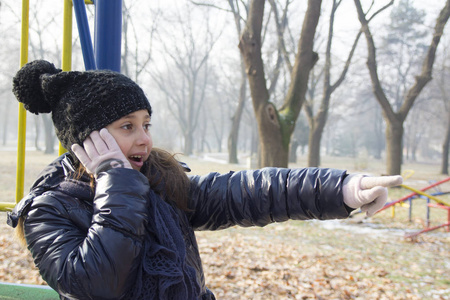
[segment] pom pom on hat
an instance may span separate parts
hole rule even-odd
[[[80,71],[63,72],[47,61],[39,60],[28,63],[20,70],[19,70],[13,80],[13,91],[19,101],[24,104],[25,109],[35,114],[51,112],[56,134],[63,146],[70,151],[72,145],[76,143],[82,145],[83,141],[89,136],[92,131],[100,130],[115,121],[135,111],[146,109],[151,116],[152,110],[149,102],[141,88],[133,81],[124,75],[113,71],[103,70],[79,72]]]
[[[24,104],[24,108],[34,114],[51,112],[52,106],[43,89],[42,88],[42,79],[47,76],[61,72],[61,69],[56,69],[54,65],[46,61],[40,60],[38,61],[34,61],[27,64],[21,69],[17,73],[13,80],[13,92],[18,100],[20,102]]]

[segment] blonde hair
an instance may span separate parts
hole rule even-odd
[[[27,245],[24,233],[24,219],[23,217],[19,217],[18,223],[15,229],[15,236],[21,246],[26,247]]]

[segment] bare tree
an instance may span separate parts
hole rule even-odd
[[[18,67],[19,55],[17,50],[19,47],[19,42],[17,38],[17,34],[18,30],[12,30],[15,28],[20,28],[20,13],[16,12],[14,8],[8,3],[1,1],[0,12],[0,30],[3,42],[1,56],[2,66],[0,70],[0,101],[2,121],[2,145],[6,145],[12,130],[17,123],[15,116],[18,114],[13,110],[18,103],[12,99],[14,97],[11,91],[12,74],[14,74]],[[6,18],[9,22],[5,22]],[[8,15],[9,18],[4,17]]]
[[[234,98],[236,94],[235,91],[231,92],[227,91],[230,89],[229,85],[223,84],[216,73],[216,69],[213,69],[208,66],[208,61],[206,67],[208,70],[207,83],[205,80],[205,99],[204,104],[201,109],[201,118],[203,122],[200,124],[203,131],[199,136],[202,138],[200,152],[204,152],[202,148],[206,145],[211,152],[212,148],[208,141],[208,137],[212,137],[215,141],[217,146],[215,147],[217,152],[222,152],[223,141],[228,123],[229,110],[231,101],[229,101],[230,93]]]
[[[140,76],[148,66],[152,59],[152,51],[155,34],[157,33],[158,26],[160,23],[160,18],[161,12],[158,10],[155,11],[151,10],[147,13],[148,18],[146,20],[145,27],[141,24],[135,25],[134,16],[137,9],[142,9],[142,1],[141,3],[134,1],[129,4],[123,3],[122,10],[123,10],[122,31],[123,48],[121,58],[121,69],[123,73],[137,81],[139,81]],[[142,39],[142,35],[144,35],[145,39]]]
[[[318,55],[313,50],[314,38],[320,14],[321,0],[309,0],[303,24],[297,52],[291,75],[291,82],[287,94],[281,107],[278,110],[270,99],[270,95],[265,73],[261,50],[262,44],[261,34],[263,25],[265,1],[261,0],[251,0],[247,22],[239,43],[239,47],[244,58],[249,83],[253,106],[257,120],[260,142],[260,167],[271,166],[287,167],[290,139],[298,116],[305,98],[310,71],[318,59]]]
[[[444,138],[442,144],[442,149],[441,174],[449,174],[449,169],[450,127],[450,91],[448,83],[450,79],[450,68],[448,64],[450,60],[450,56],[448,50],[448,45],[442,49],[443,55],[441,66],[438,70],[438,75],[434,82],[438,89],[440,95],[436,96],[442,101],[440,106],[442,114],[444,115],[441,121],[445,125]]]
[[[30,47],[32,56],[39,60],[44,58],[51,61],[57,61],[61,56],[61,49],[58,37],[54,36],[50,36],[45,33],[52,32],[48,29],[57,25],[58,23],[57,18],[61,16],[53,14],[43,20],[42,15],[42,8],[43,2],[40,1],[35,4],[30,11],[31,15],[30,26]],[[36,117],[41,118],[44,126],[45,148],[44,153],[53,155],[56,138],[52,121],[50,115],[46,114],[42,114]],[[38,144],[40,140],[40,122],[35,122],[35,145],[38,150],[40,148]],[[49,43],[47,42],[51,39],[53,39],[53,43]],[[49,48],[49,44],[50,44],[54,47]]]
[[[272,94],[276,86],[283,60],[285,61],[290,71],[293,70],[289,60],[289,54],[284,44],[284,31],[287,25],[287,13],[289,5],[292,1],[286,0],[281,18],[279,15],[277,5],[274,0],[269,0],[271,7],[271,13],[273,13],[278,39],[278,52],[275,66],[268,77],[270,78],[270,86],[268,89],[269,96]],[[228,145],[229,163],[238,163],[237,150],[239,130],[242,116],[247,98],[247,76],[245,63],[241,52],[240,59],[240,75],[241,75],[239,87],[238,102],[235,113],[232,118],[232,124],[228,140]],[[242,35],[243,22],[246,22],[249,9],[249,3],[247,2],[235,0],[228,0],[229,9],[225,9],[216,5],[207,3],[193,2],[197,5],[212,7],[219,10],[223,10],[232,13],[238,37]],[[267,28],[268,24],[265,25]]]
[[[446,131],[444,135],[444,139],[442,149],[443,149],[442,154],[441,170],[441,174],[449,174],[448,168],[449,164],[449,160],[450,136],[450,111],[449,104],[450,100],[448,96],[449,95],[443,95],[443,99],[445,104],[447,114],[447,118],[446,123],[447,123],[447,127]]]
[[[239,131],[242,115],[244,110],[245,103],[247,98],[246,94],[247,90],[247,79],[245,71],[245,67],[244,62],[242,56],[240,56],[240,72],[241,76],[240,80],[239,89],[238,104],[235,112],[232,118],[232,123],[230,132],[228,138],[228,159],[229,163],[238,164],[238,152],[237,150]],[[241,26],[242,18],[238,1],[232,0],[228,0],[231,12],[232,12],[237,32],[240,37],[242,30],[242,24]],[[244,6],[245,8],[248,6]]]
[[[321,103],[316,115],[314,117],[313,106],[314,97],[311,97],[311,101],[305,101],[305,112],[309,122],[310,128],[309,132],[308,153],[308,166],[312,167],[316,167],[320,165],[320,144],[328,113],[330,99],[333,92],[343,81],[349,68],[351,60],[357,44],[361,35],[361,32],[358,33],[351,49],[346,63],[339,77],[335,83],[331,85],[331,70],[332,66],[331,57],[331,49],[333,36],[334,22],[336,11],[343,0],[338,1],[333,0],[329,24],[328,39],[326,47],[324,73],[323,90]]]
[[[176,36],[168,27],[163,35],[160,31],[158,34],[164,48],[164,52],[161,59],[165,65],[165,71],[158,71],[157,66],[149,71],[154,81],[162,92],[167,101],[167,106],[177,122],[184,138],[184,154],[189,155],[193,153],[194,139],[194,133],[197,127],[201,110],[205,97],[209,68],[207,64],[210,54],[219,36],[213,35],[210,30],[208,18],[204,18],[202,27],[206,32],[200,32],[193,27],[192,21],[188,7],[181,18],[180,12],[174,25],[179,25],[182,32],[182,39]]]
[[[333,93],[342,83],[345,78],[349,68],[360,37],[363,34],[361,30],[358,32],[350,49],[347,59],[337,80],[332,85],[331,80],[331,75],[332,65],[331,54],[334,26],[335,15],[338,8],[342,1],[333,0],[331,10],[325,56],[325,63],[322,74],[324,78],[323,83],[323,93],[322,91],[320,106],[315,116],[314,113],[314,102],[313,104],[314,97],[310,97],[311,100],[305,102],[305,112],[310,126],[308,147],[308,166],[312,167],[316,167],[320,165],[320,156],[321,140],[327,119],[330,101]],[[384,6],[372,15],[369,21],[387,8],[389,6]]]
[[[421,73],[415,77],[415,82],[409,89],[404,97],[404,101],[396,112],[389,101],[380,81],[377,69],[376,49],[374,40],[368,24],[367,16],[362,7],[360,0],[354,0],[359,20],[366,38],[368,51],[368,57],[367,66],[369,70],[375,96],[383,111],[383,116],[386,122],[386,134],[387,154],[386,161],[388,174],[401,174],[402,152],[403,125],[408,114],[416,99],[424,87],[431,79],[433,65],[434,63],[436,50],[441,38],[445,26],[450,16],[450,0],[447,0],[437,19],[433,34],[432,39],[422,65]]]

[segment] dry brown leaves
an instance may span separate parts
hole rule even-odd
[[[450,287],[444,285],[450,281],[444,279],[450,268],[449,238],[429,240],[415,243],[408,243],[403,238],[389,237],[377,237],[319,228],[316,223],[299,222],[293,223],[289,222],[270,226],[265,228],[233,229],[216,232],[198,232],[197,236],[203,262],[207,285],[219,299],[348,299],[387,299],[391,300],[410,299],[450,299]],[[27,250],[20,246],[13,236],[13,231],[5,225],[0,225],[0,281],[33,284],[45,284],[40,277]]]
[[[206,274],[210,289],[214,291],[219,299],[377,299],[421,299],[410,293],[394,294],[398,289],[392,281],[384,278],[389,272],[381,267],[374,267],[364,270],[367,276],[381,278],[383,285],[375,284],[373,280],[366,279],[360,280],[356,277],[361,270],[347,267],[344,260],[331,253],[327,255],[320,254],[314,255],[302,255],[298,248],[285,244],[266,244],[268,241],[253,240],[237,235],[233,241],[226,241],[222,244],[210,245],[206,239],[199,239]]]
[[[445,264],[441,265],[440,258],[436,263],[441,266],[440,270],[427,270],[427,276],[419,275],[430,262],[426,259],[418,262],[419,258],[414,261],[399,255],[412,245],[394,237],[392,243],[384,242],[370,250],[371,244],[359,236],[345,235],[338,233],[328,232],[322,237],[308,241],[308,235],[297,231],[304,229],[312,230],[308,227],[300,228],[286,224],[259,229],[232,229],[223,234],[202,232],[197,235],[205,271],[207,284],[219,299],[388,299],[392,300],[405,299],[450,299],[450,286],[436,282],[437,278],[448,273],[450,260],[445,251],[448,247],[448,239],[439,251],[431,250],[424,255],[445,255]],[[392,246],[397,248],[387,251],[383,248]],[[416,263],[417,274],[412,273]],[[371,243],[378,243],[375,237]],[[313,234],[319,233],[315,228]],[[419,252],[428,251],[421,248]],[[336,234],[337,238],[329,237]],[[303,244],[302,237],[307,241]],[[404,274],[400,279],[398,274]]]
[[[15,238],[13,230],[4,225],[0,226],[1,231],[0,236],[0,281],[5,282],[17,283],[36,284],[41,285],[45,283],[40,276],[38,271],[34,266],[31,256],[26,248],[22,247]]]

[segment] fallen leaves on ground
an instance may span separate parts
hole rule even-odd
[[[41,285],[45,283],[40,276],[38,271],[35,267],[31,256],[26,248],[20,245],[17,239],[15,238],[13,230],[6,227],[6,225],[0,226],[1,230],[0,237],[0,282],[35,284]]]
[[[232,228],[227,230],[214,232],[197,232],[197,238],[201,254],[208,288],[214,292],[217,298],[229,300],[240,299],[268,300],[273,299],[374,299],[387,300],[450,299],[450,281],[444,277],[450,272],[449,235],[438,238],[424,237],[415,243],[407,242],[402,236],[375,236],[350,231],[323,229],[317,223],[301,222],[288,222],[260,228]],[[13,235],[13,231],[5,225],[0,225],[0,281],[33,284],[45,284],[34,265],[28,251],[18,244]]]
[[[448,237],[441,240],[428,239],[420,244],[412,244],[399,237],[373,237],[356,234],[328,231],[316,228],[314,224],[299,227],[286,224],[271,226],[262,229],[231,229],[224,233],[201,232],[197,234],[208,286],[219,299],[385,299],[393,300],[406,299],[450,299],[450,281],[444,279],[443,274],[448,274],[450,261],[448,251],[449,241]],[[441,265],[440,271],[430,267],[434,264]],[[401,253],[410,249],[412,253]],[[444,282],[437,280],[440,276]]]

